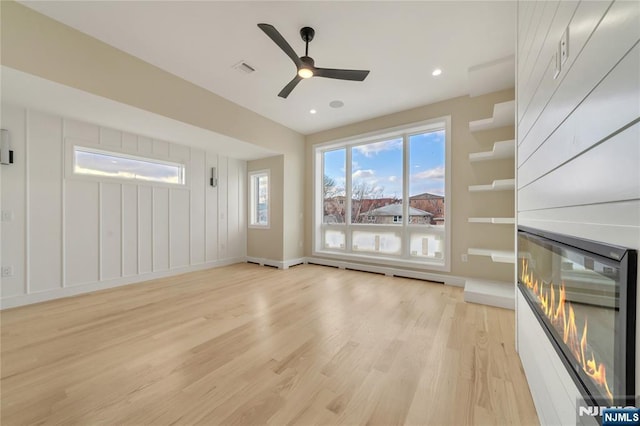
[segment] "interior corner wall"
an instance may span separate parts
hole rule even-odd
[[[250,260],[269,261],[281,262],[285,260],[284,253],[284,242],[282,236],[284,233],[284,213],[285,208],[284,159],[284,155],[280,155],[247,162],[247,172],[268,170],[270,174],[269,189],[269,228],[255,228],[249,227],[247,231],[247,255]]]
[[[11,218],[2,222],[2,265],[12,267],[13,276],[2,278],[0,304],[4,308],[42,301],[246,260],[246,162],[172,142],[162,141],[15,106],[2,104],[2,127],[10,131],[15,164],[0,167],[2,208]],[[70,161],[73,144],[186,164],[186,186],[170,186],[145,182],[73,176]],[[211,167],[218,167],[219,185],[214,188],[207,183]]]
[[[518,3],[517,57],[517,191],[518,203],[517,222],[522,225],[640,250],[640,3],[623,1],[563,2],[527,1]],[[516,305],[518,349],[540,420],[542,424],[573,424],[576,420],[576,401],[580,393],[567,373],[524,299]],[[564,31],[569,33],[569,53],[557,77],[553,59]],[[640,389],[640,324],[636,324],[636,395]]]
[[[304,137],[298,133],[217,95],[41,14],[13,1],[0,1],[1,15],[1,64],[12,68],[100,96],[256,145],[284,155],[285,192],[284,197],[288,207],[284,213],[285,223],[283,233],[276,238],[281,241],[288,259],[302,256],[303,224],[300,217],[303,213],[304,199],[303,191]]]
[[[488,258],[470,255],[467,263],[461,261],[461,254],[467,253],[467,249],[474,246],[489,247],[501,250],[513,250],[513,226],[468,223],[468,216],[490,216],[514,214],[514,192],[505,191],[480,193],[469,193],[468,185],[490,183],[496,179],[513,178],[513,159],[470,164],[469,153],[490,150],[494,141],[513,139],[514,126],[473,133],[469,130],[469,121],[491,117],[494,104],[514,99],[514,89],[509,89],[476,97],[463,96],[333,129],[306,136],[305,173],[305,211],[312,212],[313,182],[313,145],[445,116],[451,116],[451,186],[451,200],[447,200],[447,208],[451,208],[451,270],[449,274],[460,277],[475,277],[509,282],[513,280],[513,265],[494,263]],[[308,257],[312,255],[312,214],[307,214],[305,228],[305,252]],[[504,247],[505,241],[510,245]]]
[[[304,159],[305,147],[304,142],[299,144],[295,148],[295,152],[285,154],[284,169],[284,206],[283,210],[284,252],[284,259],[288,261],[296,261],[304,256],[305,217],[304,200],[305,195],[304,178]]]

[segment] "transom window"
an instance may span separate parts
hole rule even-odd
[[[449,270],[449,212],[446,206],[449,188],[447,178],[449,152],[448,147],[450,121],[447,117],[406,128],[315,146],[315,175],[314,253],[343,258],[363,259],[371,258],[390,264],[409,264],[428,269]]]
[[[73,174],[141,181],[185,185],[185,165],[176,163],[118,153],[79,146],[73,146]]]

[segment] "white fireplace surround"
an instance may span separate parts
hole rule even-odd
[[[529,227],[640,250],[640,177],[638,163],[640,156],[640,82],[637,77],[640,73],[640,2],[568,2],[520,1],[518,5],[516,53],[517,81],[516,96],[517,150],[516,154],[517,224]],[[517,347],[541,424],[576,424],[576,404],[581,395],[527,302],[516,287]],[[568,30],[569,55],[564,62],[554,60],[560,40]],[[639,327],[636,319],[636,389],[640,389]]]

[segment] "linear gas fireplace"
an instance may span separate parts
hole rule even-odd
[[[611,404],[635,405],[635,336],[637,251],[525,227],[518,227],[518,286],[534,313],[575,383],[587,401],[591,400],[596,405],[606,402]]]

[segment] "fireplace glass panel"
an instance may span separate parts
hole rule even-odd
[[[619,313],[620,270],[614,263],[575,248],[551,243],[536,236],[520,233],[518,251],[518,277],[521,288],[530,301],[538,308],[538,314],[543,320],[566,357],[591,393],[611,402],[618,386],[614,368],[616,363],[615,342],[616,317]]]

